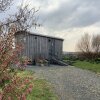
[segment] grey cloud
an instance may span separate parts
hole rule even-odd
[[[43,10],[40,14],[40,18],[43,20],[45,20],[44,25],[44,27],[54,30],[61,30],[69,28],[78,27],[83,27],[88,26],[100,21],[100,10],[99,12],[100,6],[100,0],[69,0],[69,2],[62,2],[59,7],[58,9],[54,10],[51,12],[45,12]]]

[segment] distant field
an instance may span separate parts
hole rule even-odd
[[[90,70],[97,73],[100,73],[100,62],[99,64],[95,63],[91,63],[86,61],[80,61],[78,60],[74,62],[73,65],[73,66],[84,69]]]

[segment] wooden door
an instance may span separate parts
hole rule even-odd
[[[50,39],[48,40],[49,44],[49,59],[53,59],[51,58],[55,56],[55,40],[54,39]]]

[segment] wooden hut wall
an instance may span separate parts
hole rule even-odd
[[[32,59],[33,59],[37,58],[42,57],[46,59],[48,59],[48,38],[39,36],[31,35],[27,35],[26,38],[26,42],[25,46],[26,44],[25,48],[27,52],[24,54],[27,56]],[[25,52],[25,50],[22,51]]]
[[[26,56],[33,60],[39,57],[42,57],[46,59],[49,59],[50,55],[49,56],[50,50],[49,52],[50,48],[54,57],[55,56],[59,59],[63,58],[62,57],[62,47],[63,41],[59,39],[52,38],[41,36],[36,35],[32,34],[26,34],[22,35],[24,34],[18,34],[20,35],[16,35],[17,41],[19,41],[24,44],[24,49],[21,53],[22,56]],[[21,38],[21,42],[20,40]]]
[[[62,42],[64,41],[56,39],[55,40],[55,56],[59,59],[63,58],[62,57]]]

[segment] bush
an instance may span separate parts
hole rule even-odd
[[[18,69],[24,71],[22,70],[26,70],[24,69],[28,66],[27,65],[29,62],[30,61],[28,57],[20,57],[19,60],[18,64],[17,62],[17,67]]]
[[[36,65],[41,66],[48,65],[48,60],[45,59],[41,57],[39,58],[38,58],[35,60],[36,64]]]
[[[15,70],[10,67],[13,65],[19,65],[22,69],[26,67],[27,61],[27,59],[25,58],[19,59],[19,54],[20,52],[23,48],[22,44],[16,44],[16,47],[14,44],[14,35],[15,31],[14,27],[12,27],[12,31],[7,34],[3,35],[4,34],[0,34],[0,87],[2,88],[2,92],[0,94],[0,100],[25,100],[26,96],[30,91],[31,93],[32,87],[31,83],[29,79],[30,78],[20,78],[16,76],[16,72],[13,71]]]
[[[0,84],[4,84],[5,79],[7,78],[11,78],[11,76],[8,70],[10,69],[11,64],[17,64],[19,62],[18,55],[20,52],[22,48],[22,46],[18,44],[19,45],[16,45],[15,49],[14,46],[13,41],[14,43],[13,39],[14,41],[14,34],[15,30],[12,26],[12,31],[7,34],[4,35],[0,34]]]
[[[30,77],[21,78],[17,76],[15,77],[11,80],[10,80],[9,84],[5,85],[2,92],[0,93],[0,97],[1,99],[0,100],[26,100],[27,94],[28,96],[29,92],[30,94],[33,88],[33,85],[32,80],[34,80]]]

